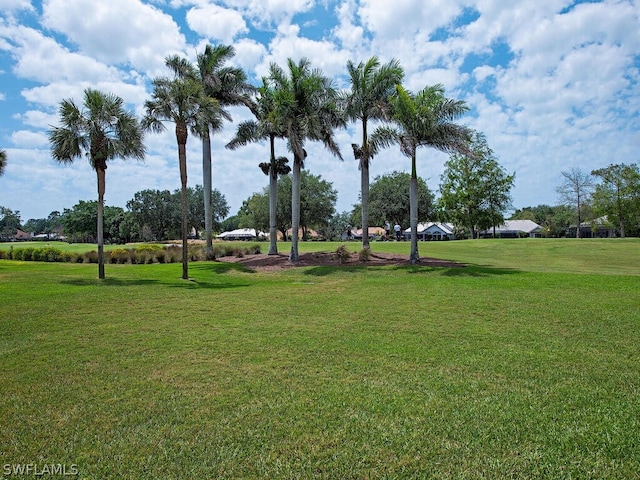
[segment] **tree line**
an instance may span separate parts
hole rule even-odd
[[[415,94],[402,86],[404,71],[395,59],[383,65],[375,56],[361,63],[347,62],[347,70],[351,83],[350,90],[338,91],[333,80],[326,76],[307,59],[288,59],[286,68],[272,63],[260,86],[249,85],[245,71],[226,64],[235,54],[232,46],[208,45],[197,55],[195,63],[176,55],[165,58],[165,63],[171,75],[153,79],[151,98],[145,102],[145,115],[140,121],[124,110],[121,98],[92,89],[85,90],[84,108],[80,108],[71,98],[60,103],[60,126],[52,128],[49,133],[52,155],[60,163],[72,162],[85,154],[98,175],[97,231],[99,278],[104,278],[103,243],[103,203],[107,161],[116,158],[143,159],[145,152],[143,137],[145,132],[161,132],[171,123],[175,131],[181,184],[181,233],[183,249],[183,278],[188,278],[187,238],[188,234],[188,214],[186,144],[190,134],[200,139],[203,147],[203,181],[205,210],[210,208],[209,193],[211,189],[211,138],[231,117],[227,108],[233,105],[245,105],[253,114],[256,120],[239,125],[237,134],[227,147],[237,148],[250,142],[269,140],[269,164],[262,169],[270,175],[270,232],[275,233],[277,179],[287,167],[291,169],[291,221],[292,231],[290,261],[297,261],[301,205],[301,171],[307,161],[306,142],[319,141],[336,157],[343,158],[335,139],[335,129],[346,128],[351,121],[362,126],[362,140],[352,144],[354,158],[359,161],[361,173],[361,224],[364,232],[368,231],[369,162],[381,149],[395,145],[412,161],[409,185],[410,225],[412,233],[411,262],[419,262],[417,239],[418,205],[417,198],[417,153],[421,146],[471,156],[472,130],[455,122],[469,109],[465,102],[447,98],[442,85],[427,86]],[[291,166],[286,166],[285,156],[275,156],[274,139],[283,139],[292,158]],[[207,222],[205,230],[208,257],[214,259],[211,227]],[[271,235],[270,254],[277,253],[276,235]],[[367,235],[363,235],[363,248],[369,248]],[[369,122],[376,122],[377,127],[370,133]]]
[[[499,222],[508,207],[514,177],[498,166],[482,134],[456,122],[470,109],[464,101],[448,98],[442,85],[429,85],[414,93],[402,85],[404,71],[396,59],[383,64],[375,56],[362,63],[348,61],[346,67],[350,82],[350,89],[337,90],[334,80],[326,76],[307,59],[288,59],[285,67],[273,63],[259,86],[250,84],[244,71],[228,64],[235,54],[234,47],[225,45],[207,45],[193,62],[176,55],[167,57],[164,62],[170,74],[153,79],[150,97],[144,104],[145,114],[140,120],[125,110],[121,98],[89,88],[84,91],[84,104],[80,107],[71,99],[62,100],[59,110],[60,124],[49,131],[52,157],[60,163],[69,163],[86,155],[98,178],[97,231],[99,278],[104,278],[103,244],[105,175],[108,161],[117,158],[143,159],[145,154],[144,135],[148,132],[162,132],[170,123],[175,132],[181,186],[180,193],[183,278],[188,278],[187,240],[189,233],[189,198],[187,184],[186,144],[190,134],[202,141],[204,210],[207,258],[213,259],[211,200],[211,137],[221,130],[225,122],[232,121],[228,108],[232,106],[246,106],[256,119],[238,124],[237,133],[226,147],[234,150],[252,142],[268,142],[269,149],[259,167],[270,177],[269,208],[270,254],[277,254],[278,177],[291,173],[291,262],[298,259],[298,233],[303,213],[301,202],[301,171],[309,161],[305,147],[307,142],[321,142],[329,152],[342,160],[343,155],[335,139],[335,132],[352,124],[360,125],[362,137],[351,144],[353,155],[360,168],[360,226],[367,233],[369,225],[369,163],[382,149],[395,146],[410,160],[409,193],[409,224],[411,231],[410,262],[419,263],[417,228],[419,217],[417,158],[422,146],[452,154],[451,177],[446,179],[442,205],[457,221],[467,225],[473,237],[475,229]],[[459,189],[471,185],[485,197],[472,208]],[[283,139],[292,158],[276,154],[275,139]],[[369,235],[363,235],[362,246],[369,249]],[[457,165],[461,171],[452,174]]]
[[[588,230],[594,231],[598,228],[606,228],[622,238],[629,236],[640,236],[640,169],[637,164],[628,164],[620,163],[593,170],[589,173],[577,168],[561,172],[561,184],[556,188],[560,204],[556,206],[540,205],[536,207],[527,207],[516,211],[512,218],[531,219],[545,228],[548,236],[561,236],[570,235],[579,238],[585,235]]]
[[[176,191],[147,189],[135,193],[133,198],[127,202],[126,209],[114,206],[103,206],[103,239],[105,243],[118,244],[133,242],[146,242],[161,241],[179,238],[181,233],[181,190]],[[45,235],[46,239],[64,238],[70,242],[96,242],[98,234],[97,227],[97,201],[80,201],[71,208],[65,208],[62,213],[58,211],[51,212],[47,218],[30,219],[21,225],[20,213],[0,206],[0,239],[10,239],[20,229],[28,233]],[[189,209],[187,218],[190,234],[197,239],[205,228],[204,193],[201,184],[187,190]],[[223,219],[228,216],[229,208],[225,197],[215,188],[211,193],[211,221],[215,228],[221,228]]]

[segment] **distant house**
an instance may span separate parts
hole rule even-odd
[[[455,240],[454,225],[450,223],[436,222],[428,222],[426,223],[419,223],[417,226],[417,236],[418,240],[425,241]],[[403,233],[405,240],[411,240],[411,228],[407,228]]]
[[[382,237],[386,234],[384,228],[380,227],[368,227],[368,236],[370,240],[376,237]],[[351,237],[356,240],[361,240],[363,237],[363,231],[360,227],[360,229],[351,229]]]
[[[612,238],[616,237],[616,231],[608,220],[607,215],[599,218],[595,219],[590,222],[582,222],[580,225],[580,238]],[[575,225],[571,225],[567,231],[567,236],[570,238],[576,238],[576,229]]]
[[[541,226],[531,220],[506,220],[503,224],[495,227],[495,236],[498,238],[515,238],[526,237],[535,238],[542,237],[543,230]],[[492,237],[494,234],[494,228],[479,232],[480,237]]]
[[[19,229],[17,229],[17,231],[13,238],[16,241],[22,241],[31,240],[32,238],[31,234],[30,234]]]
[[[243,228],[230,231],[224,232],[215,237],[222,240],[254,240],[265,237],[265,233],[259,231],[256,235],[256,229]]]

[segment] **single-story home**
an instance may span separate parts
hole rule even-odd
[[[495,227],[495,236],[498,238],[516,238],[523,237],[537,238],[542,237],[543,229],[541,226],[531,220],[506,220],[503,224]],[[494,228],[484,230],[479,233],[479,237],[492,237],[494,234]]]
[[[368,233],[369,239],[376,237],[382,237],[386,234],[384,228],[380,227],[368,227]],[[362,228],[358,229],[351,229],[351,237],[354,239],[359,240],[363,239]]]
[[[454,228],[454,224],[443,222],[427,222],[425,223],[418,223],[417,228],[417,236],[418,240],[426,241],[453,240],[455,239]],[[411,227],[403,231],[403,236],[405,240],[411,240]]]
[[[607,215],[588,222],[582,222],[580,225],[580,238],[612,238],[616,237],[616,233],[615,229],[608,220]],[[567,231],[567,236],[570,238],[576,238],[576,229],[575,225],[571,225]]]
[[[13,237],[14,240],[18,241],[22,241],[31,240],[32,238],[31,234],[30,234],[19,229],[17,229],[16,233]]]
[[[259,231],[256,236],[256,230],[248,228],[244,228],[240,229],[236,229],[231,231],[223,232],[215,237],[222,240],[255,240],[258,238],[266,237],[264,233]]]

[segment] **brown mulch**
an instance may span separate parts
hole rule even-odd
[[[411,265],[408,255],[381,253],[371,254],[368,261],[364,262],[359,260],[357,253],[352,253],[346,262],[341,262],[335,253],[331,252],[300,253],[298,262],[290,262],[287,254],[280,253],[276,255],[258,254],[246,255],[242,257],[229,256],[217,257],[217,261],[238,263],[250,269],[258,271],[275,271],[288,268],[299,267],[322,266],[358,266],[362,267],[375,266],[406,266]],[[421,256],[419,266],[451,268],[452,267],[464,267],[464,264]]]

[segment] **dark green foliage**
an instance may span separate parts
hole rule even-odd
[[[441,195],[439,202],[445,220],[453,223],[459,228],[465,228],[472,239],[477,237],[478,232],[498,226],[504,222],[504,212],[511,206],[511,196],[510,192],[515,179],[515,174],[509,175],[499,164],[487,142],[484,135],[476,132],[470,144],[470,154],[453,154],[445,164],[445,170],[441,177],[440,191]]]
[[[394,171],[394,172],[375,177],[370,187],[369,200],[369,211],[370,225],[382,227],[387,219],[392,225],[397,222],[404,227],[408,227],[410,223],[409,185],[411,177],[409,173]],[[434,196],[423,179],[418,177],[417,181],[418,189],[418,202],[419,222],[433,221],[434,209]],[[359,205],[354,207],[359,210]]]

